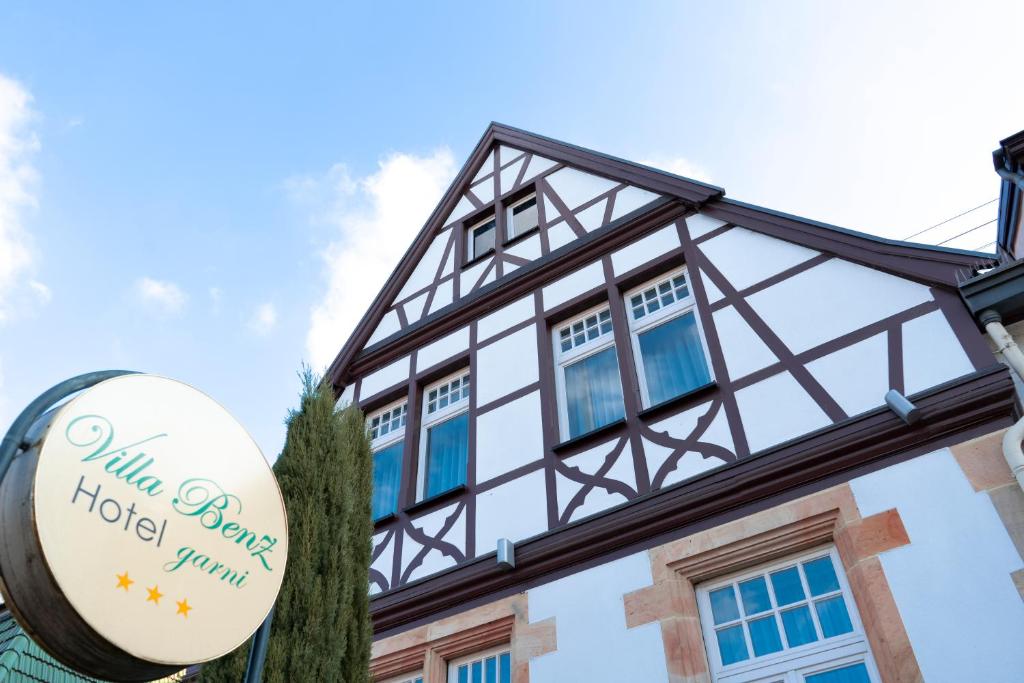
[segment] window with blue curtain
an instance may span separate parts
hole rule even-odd
[[[397,511],[399,489],[401,481],[403,442],[400,441],[373,453],[373,481],[372,514],[374,520],[380,519]]]
[[[626,296],[630,327],[634,340],[641,386],[646,389],[644,399],[647,406],[655,405],[687,393],[710,382],[711,378],[685,271],[680,271],[641,286]]]
[[[688,312],[639,334],[638,338],[650,404],[655,405],[707,384],[711,380],[694,313]]]
[[[425,490],[424,497],[428,498],[446,491],[466,482],[468,454],[468,412],[457,416],[427,428],[427,440]]]
[[[609,306],[604,305],[560,326],[554,334],[556,363],[562,379],[563,393],[561,400],[563,438],[573,438],[587,433],[624,417],[623,394]]]
[[[566,399],[570,438],[576,437],[622,418],[624,414],[624,405],[615,346],[611,346],[566,366],[564,370]]]

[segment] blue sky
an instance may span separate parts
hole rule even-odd
[[[327,364],[490,120],[495,120],[715,182],[736,198],[886,236],[903,237],[996,197],[999,188],[989,157],[998,140],[1024,128],[1024,104],[1015,45],[999,29],[1024,21],[1021,3],[742,2],[672,3],[408,3],[47,3],[6,1],[0,9],[0,423],[6,425],[27,401],[49,385],[85,370],[120,367],[167,374],[194,384],[219,399],[246,425],[272,459],[281,448],[285,412],[295,402],[299,363]],[[990,206],[925,236],[934,243],[992,218]],[[950,243],[972,249],[992,240],[991,225]]]

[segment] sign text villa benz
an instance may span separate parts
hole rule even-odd
[[[16,459],[0,488],[0,514],[6,520],[0,533],[0,574],[4,596],[27,630],[57,658],[89,674],[120,680],[151,678],[191,664],[213,659],[237,647],[256,630],[274,602],[282,582],[287,554],[287,521],[280,492],[269,466],[250,436],[221,406],[201,392],[174,380],[148,375],[127,375],[100,383],[44,417],[32,428],[33,449]],[[45,568],[31,558],[42,556]]]

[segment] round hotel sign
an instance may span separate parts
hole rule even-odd
[[[27,631],[57,659],[93,676],[117,680],[148,680],[228,653],[249,638],[267,615],[280,589],[287,556],[287,520],[281,494],[269,465],[248,433],[222,406],[192,387],[164,377],[135,374],[103,381],[42,417],[28,435],[32,448],[15,459],[0,488],[0,587],[6,600]]]

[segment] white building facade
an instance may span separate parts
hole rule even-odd
[[[640,681],[834,683],[1024,680],[1024,650],[1015,644],[1024,627],[1024,498],[1001,454],[1000,437],[1017,413],[1013,383],[958,293],[958,280],[985,263],[978,254],[887,241],[736,202],[714,187],[493,123],[328,373],[341,402],[355,402],[365,411],[375,452],[375,532],[371,581],[375,680],[467,683]],[[890,388],[910,397],[921,418],[910,426],[884,403]],[[501,538],[515,545],[514,567],[499,564],[495,550]]]

